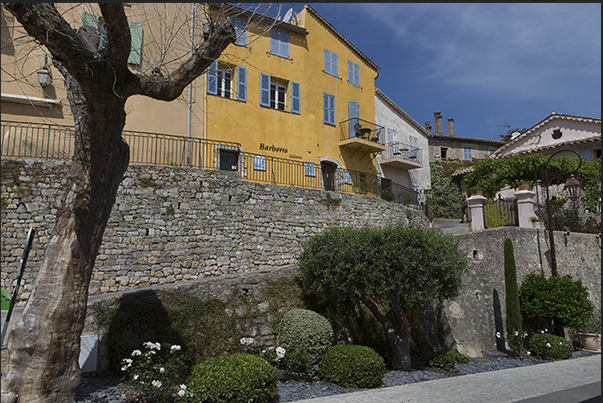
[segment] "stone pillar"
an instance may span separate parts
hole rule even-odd
[[[471,231],[477,231],[485,229],[484,216],[484,208],[485,202],[487,198],[481,195],[472,195],[468,200],[470,212],[471,222]]]
[[[534,223],[531,219],[535,216],[534,211],[534,199],[535,193],[529,190],[519,190],[514,194],[517,199],[518,211],[518,219],[520,228],[535,228]]]

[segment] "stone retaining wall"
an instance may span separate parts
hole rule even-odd
[[[181,168],[131,165],[121,185],[104,236],[89,289],[91,295],[143,288],[160,284],[174,284],[182,281],[293,264],[304,240],[334,224],[379,225],[412,219],[426,220],[420,211],[376,197],[248,182],[243,180],[234,172]],[[3,287],[12,291],[29,226],[35,226],[36,235],[26,268],[19,295],[21,303],[28,297],[63,195],[69,164],[55,161],[2,160],[2,194],[1,282]]]

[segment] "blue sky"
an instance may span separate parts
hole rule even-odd
[[[601,3],[498,3],[492,4],[462,3],[308,3],[380,68],[380,75],[374,84],[422,126],[429,120],[433,127],[433,111],[441,111],[446,135],[448,118],[454,118],[455,136],[498,140],[509,128],[530,128],[553,112],[601,118]],[[304,3],[283,3],[283,14],[291,7],[296,13],[302,10]]]

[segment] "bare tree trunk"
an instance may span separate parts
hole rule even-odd
[[[94,264],[119,185],[129,163],[129,152],[127,144],[121,139],[121,132],[125,123],[124,103],[116,97],[99,98],[92,104],[87,104],[78,82],[67,75],[69,98],[75,121],[76,150],[64,199],[31,295],[20,319],[8,337],[9,360],[2,378],[2,401],[35,402],[73,402],[80,383],[80,369],[78,363],[80,348],[80,340],[87,308],[88,288]]]

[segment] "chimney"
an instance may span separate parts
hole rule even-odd
[[[454,119],[452,118],[448,118],[448,136],[454,136]]]
[[[434,116],[435,132],[436,135],[443,135],[443,131],[442,120],[441,112],[434,112]]]
[[[425,129],[431,133],[433,133],[432,129],[431,124],[428,120],[426,123],[425,121]]]

